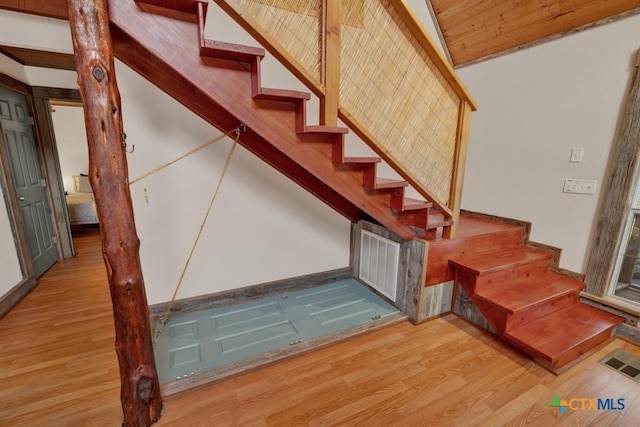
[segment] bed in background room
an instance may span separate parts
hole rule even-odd
[[[66,200],[69,218],[71,225],[85,225],[98,224],[98,220],[96,207],[93,193],[87,176],[81,175],[73,175],[74,188],[74,192],[66,194]]]

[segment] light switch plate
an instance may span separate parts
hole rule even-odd
[[[574,163],[578,163],[582,162],[583,155],[584,149],[582,148],[572,148],[571,152],[570,161],[570,162]]]

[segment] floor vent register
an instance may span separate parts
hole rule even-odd
[[[619,349],[599,361],[602,364],[637,382],[640,382],[640,358],[636,356]]]

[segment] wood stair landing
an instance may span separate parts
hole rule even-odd
[[[452,212],[443,212],[444,221],[437,216],[431,220],[434,202],[416,201],[405,197],[406,181],[385,179],[378,176],[377,165],[382,159],[375,157],[345,157],[344,150],[345,135],[349,129],[333,126],[308,126],[306,104],[311,97],[309,93],[284,89],[262,87],[260,63],[265,55],[264,49],[205,39],[204,30],[208,0],[137,0],[110,3],[109,17],[111,21],[114,53],[118,58],[217,128],[226,131],[241,123],[247,127],[238,142],[353,222],[367,218],[372,218],[405,239],[424,238],[444,232],[443,228],[452,225]]]
[[[449,265],[456,270],[456,282],[461,285],[501,338],[530,356],[542,366],[556,374],[568,368],[584,354],[610,339],[613,328],[622,323],[621,318],[581,303],[578,295],[584,287],[584,283],[549,270],[551,254],[521,245],[512,245],[507,247],[474,253],[451,255]]]

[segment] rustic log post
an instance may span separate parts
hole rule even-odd
[[[160,419],[162,403],[154,358],[148,308],[139,258],[139,240],[136,232],[129,188],[126,155],[123,143],[123,128],[120,97],[116,81],[111,37],[109,27],[107,0],[68,0],[69,18],[77,66],[78,82],[83,103],[88,142],[90,183],[94,191],[103,244],[103,256],[107,271],[112,300],[116,338],[115,346],[119,361],[121,380],[121,397],[125,426],[148,426]]]

